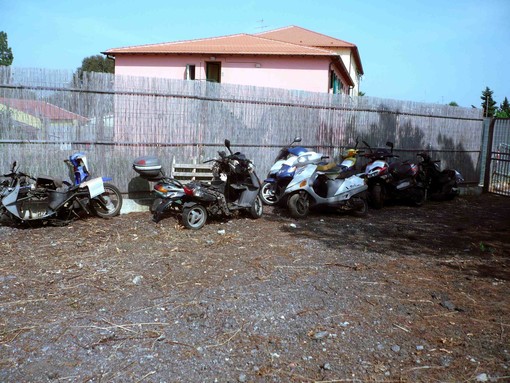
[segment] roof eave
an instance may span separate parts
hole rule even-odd
[[[350,75],[348,71],[340,57],[341,56],[335,56],[334,60],[333,58],[333,63],[340,72],[343,78],[347,83],[348,86],[352,87],[356,86]]]

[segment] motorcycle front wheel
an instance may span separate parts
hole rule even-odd
[[[412,198],[412,203],[414,206],[419,207],[423,205],[424,204],[427,197],[426,189],[420,188],[416,188],[411,192],[413,193]]]
[[[198,204],[194,204],[194,205],[183,208],[182,215],[182,222],[185,227],[189,229],[196,230],[201,229],[205,225],[207,218],[207,211],[204,206]]]
[[[293,195],[288,199],[287,205],[290,211],[291,216],[294,218],[304,218],[308,215],[309,211],[309,201],[308,196],[304,193],[297,193]]]
[[[115,186],[106,182],[104,185],[105,192],[97,197],[96,197],[90,201],[90,205],[92,209],[96,215],[102,218],[111,218],[116,216],[119,214],[122,207],[123,199],[120,190]]]
[[[257,196],[257,197],[250,208],[250,214],[253,219],[257,219],[261,217],[263,214],[263,205],[261,197]]]
[[[370,192],[370,197],[371,205],[376,209],[380,209],[383,207],[384,203],[384,192],[383,188],[381,184],[377,183],[372,188]]]
[[[278,203],[278,199],[276,195],[275,196],[274,188],[273,184],[266,182],[262,185],[260,196],[261,198],[263,203],[270,206],[276,205]]]

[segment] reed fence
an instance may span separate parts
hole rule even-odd
[[[226,137],[231,141],[233,149],[244,152],[257,165],[259,176],[264,177],[280,148],[297,136],[303,137],[301,144],[338,160],[346,148],[353,146],[357,138],[375,147],[382,146],[388,141],[394,142],[396,152],[403,158],[415,159],[416,152],[427,150],[445,166],[458,169],[470,183],[480,180],[481,148],[483,124],[481,110],[432,104],[367,97],[357,97],[192,81],[120,76],[101,73],[85,73],[81,79],[67,71],[0,67],[0,170],[6,173],[14,160],[28,173],[62,175],[66,170],[63,160],[76,151],[86,152],[94,175],[110,175],[123,192],[147,188],[146,184],[139,183],[132,168],[133,159],[143,155],[154,155],[169,165],[172,159],[180,163],[198,163],[216,156],[217,150],[224,150],[223,142]]]

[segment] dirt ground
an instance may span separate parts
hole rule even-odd
[[[173,217],[153,224],[149,213],[132,213],[109,220],[94,218],[77,221],[66,227],[18,228],[6,225],[0,226],[0,382],[484,382],[510,382],[510,198],[484,195],[459,198],[449,202],[429,202],[424,207],[388,206],[361,219],[339,214],[315,214],[302,221],[293,220],[282,210],[267,208],[259,221],[243,217],[225,222],[211,221],[200,231],[184,230]]]

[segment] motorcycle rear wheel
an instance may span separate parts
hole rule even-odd
[[[185,227],[189,229],[196,230],[200,229],[205,225],[207,218],[207,211],[204,206],[198,204],[194,204],[194,205],[183,208],[182,215],[182,222]]]
[[[306,194],[297,193],[293,195],[288,199],[287,205],[290,211],[291,216],[294,218],[304,218],[308,215],[309,211],[309,200]]]
[[[273,188],[273,184],[266,182],[262,185],[262,187],[260,192],[260,196],[261,198],[263,203],[267,205],[272,206],[276,205],[278,202],[278,198],[275,194]]]
[[[104,185],[105,192],[99,196],[91,200],[90,203],[91,208],[98,217],[105,218],[111,218],[116,216],[119,214],[122,207],[123,201],[122,195],[119,189],[115,186],[106,182]],[[101,201],[97,200],[101,198]]]
[[[368,204],[366,200],[366,198],[359,198],[361,206],[351,211],[352,215],[356,217],[363,217],[367,216],[368,212]]]

